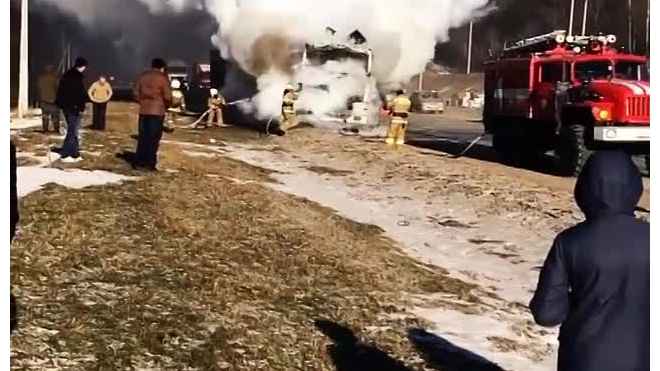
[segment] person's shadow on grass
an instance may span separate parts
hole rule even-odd
[[[317,319],[314,322],[316,328],[322,333],[331,339],[334,343],[327,346],[327,351],[334,364],[337,371],[413,371],[402,362],[391,357],[386,353],[375,346],[362,343],[356,336],[352,330],[347,327],[328,320]]]
[[[445,371],[505,371],[503,368],[487,359],[468,350],[455,345],[443,338],[439,336],[422,329],[410,329],[408,332],[408,337],[412,344],[422,355],[430,368]]]
[[[135,168],[136,164],[136,153],[132,151],[128,151],[126,150],[115,154],[115,157],[126,162],[128,164]]]

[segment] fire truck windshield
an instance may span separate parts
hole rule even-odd
[[[642,62],[622,60],[621,61],[613,60],[595,60],[575,63],[575,76],[577,80],[594,79],[606,79],[614,77],[627,80],[645,81],[649,81],[649,72],[646,64]]]
[[[650,75],[646,63],[642,63],[634,61],[615,61],[615,74],[617,78],[629,80],[644,81],[650,81]]]

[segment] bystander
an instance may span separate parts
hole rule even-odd
[[[42,127],[44,134],[48,133],[50,130],[50,122],[52,121],[54,131],[59,134],[60,128],[60,110],[56,104],[56,97],[58,85],[58,78],[52,65],[47,65],[37,81],[40,106],[42,114]]]
[[[89,98],[92,103],[92,123],[90,127],[93,130],[104,131],[106,126],[106,114],[108,101],[112,98],[113,92],[111,85],[106,80],[105,76],[100,76],[98,80],[91,85],[88,91]]]
[[[10,242],[13,241],[19,219],[17,183],[17,165],[16,148],[13,142],[10,141]],[[18,322],[18,316],[17,301],[13,294],[10,291],[10,332],[12,332],[16,329]]]
[[[630,156],[622,152],[595,152],[587,161],[578,178],[574,193],[576,202],[585,215],[586,220],[562,232],[556,237],[542,268],[537,287],[529,307],[537,324],[549,327],[560,325],[559,338],[558,371],[650,371],[650,224],[635,217],[634,212],[644,189],[640,173]]]
[[[76,162],[81,160],[79,149],[79,129],[82,113],[84,112],[86,103],[88,98],[87,91],[84,86],[83,73],[87,67],[88,63],[84,58],[77,58],[73,68],[66,72],[61,78],[57,89],[56,102],[59,107],[63,110],[67,125],[67,130],[60,154],[63,162]]]
[[[141,74],[134,87],[134,95],[140,106],[138,128],[138,140],[136,152],[133,162],[133,167],[139,170],[156,171],[158,147],[163,133],[163,126],[166,112],[172,101],[172,96],[170,82],[165,72],[166,65],[163,59],[157,58],[152,60],[151,66],[150,70]]]

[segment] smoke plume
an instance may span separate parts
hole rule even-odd
[[[336,30],[337,41],[344,41],[351,32],[357,29],[364,35],[374,56],[371,78],[380,84],[405,83],[425,68],[427,62],[433,58],[436,43],[448,41],[448,31],[488,12],[488,0],[415,0],[406,2],[391,0],[345,0],[323,1],[294,0],[117,0],[40,0],[50,2],[65,11],[76,15],[82,23],[96,27],[100,24],[118,24],[133,28],[137,22],[126,9],[127,2],[141,7],[154,15],[174,14],[192,10],[203,10],[215,19],[219,27],[213,41],[225,59],[230,59],[241,69],[254,77],[259,94],[254,97],[252,110],[260,117],[278,116],[283,88],[289,83],[301,83],[305,86],[324,85],[323,89],[301,90],[299,107],[319,113],[326,113],[341,106],[350,95],[362,95],[366,78],[364,71],[350,61],[327,63],[323,66],[294,68],[297,62],[292,56],[291,50],[299,49],[306,43],[312,44],[332,42],[332,38],[326,31],[326,26]],[[154,30],[140,30],[141,35],[148,35]],[[140,42],[140,35],[136,35],[133,42]]]
[[[421,72],[433,57],[436,43],[447,41],[449,28],[458,26],[487,12],[487,0],[417,0],[406,3],[392,0],[339,0],[324,2],[300,0],[275,1],[263,0],[208,0],[206,5],[218,22],[219,26],[216,42],[225,58],[234,60],[243,70],[255,76],[260,93],[253,101],[260,116],[277,116],[279,112],[278,102],[285,84],[300,82],[308,86],[325,85],[328,89],[304,89],[300,95],[298,107],[318,113],[327,113],[343,104],[350,95],[362,95],[365,74],[356,70],[361,67],[348,63],[331,63],[315,68],[304,67],[295,74],[292,68],[296,61],[290,60],[291,50],[307,43],[312,44],[327,43],[334,40],[324,31],[327,26],[336,30],[337,41],[345,41],[351,31],[358,29],[364,36],[374,55],[372,77],[381,84],[407,83],[412,76]],[[342,73],[344,78],[333,78]]]

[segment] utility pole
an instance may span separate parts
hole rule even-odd
[[[466,73],[468,76],[471,72],[471,67],[472,47],[473,26],[473,21],[470,21],[469,25],[468,46],[467,64]]]
[[[423,80],[424,72],[422,72],[419,74],[418,83],[418,91],[422,91],[423,85]]]
[[[648,0],[647,5],[646,26],[646,40],[645,38],[646,46],[646,53],[650,58],[650,0]]]
[[[632,7],[631,0],[627,0],[627,7],[628,7],[627,11],[628,19],[628,49],[631,53],[633,50],[633,38],[632,17]]]
[[[588,8],[589,0],[584,0],[583,14],[582,25],[581,35],[584,36],[586,35],[586,27]]]
[[[573,35],[573,30],[574,16],[575,4],[575,0],[571,0],[570,8],[569,25],[568,31],[568,35]]]
[[[28,108],[28,87],[29,83],[28,70],[28,27],[29,29],[28,20],[28,0],[21,0],[20,46],[19,79],[18,106],[18,118],[22,118],[27,114]]]

